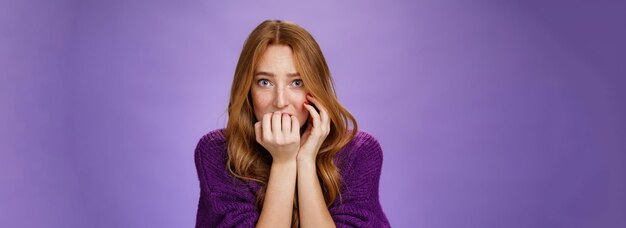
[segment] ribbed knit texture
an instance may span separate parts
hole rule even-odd
[[[259,218],[260,212],[255,206],[256,193],[261,188],[256,182],[239,180],[230,174],[226,168],[227,154],[224,129],[219,129],[210,132],[201,138],[195,151],[195,162],[200,184],[200,198],[197,212],[196,227],[254,227]],[[369,134],[361,131],[335,156],[335,163],[339,169],[342,183],[341,188],[341,202],[338,196],[329,209],[331,215],[337,227],[390,227],[389,223],[380,205],[378,192],[383,158],[382,150],[377,140]]]

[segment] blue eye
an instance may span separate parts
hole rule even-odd
[[[294,80],[292,83],[293,86],[298,87],[302,87],[303,85],[303,81],[298,79],[299,80]]]
[[[258,81],[258,85],[262,86],[263,87],[269,86],[271,84],[269,80],[265,79],[261,79]]]

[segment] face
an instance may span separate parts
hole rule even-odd
[[[255,115],[258,120],[262,120],[263,115],[267,113],[279,112],[297,116],[301,128],[307,119],[309,114],[303,105],[306,99],[306,91],[302,80],[296,69],[294,62],[291,47],[284,45],[270,45],[262,55],[255,70],[254,81],[251,91]]]

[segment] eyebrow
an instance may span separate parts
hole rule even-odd
[[[254,76],[258,76],[262,75],[272,77],[276,76],[275,75],[275,74],[267,72],[261,71],[254,73]],[[286,75],[289,77],[297,77],[301,75],[298,73],[290,73]]]

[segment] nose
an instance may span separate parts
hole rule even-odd
[[[279,109],[283,108],[288,105],[287,98],[284,89],[280,88],[277,88],[275,97],[274,101],[274,105]]]

